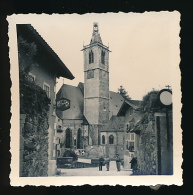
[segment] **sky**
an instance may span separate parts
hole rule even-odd
[[[33,15],[24,17],[18,14],[17,23],[30,23],[38,32],[50,46],[65,64],[75,77],[75,80],[70,80],[61,78],[57,80],[57,86],[56,91],[59,90],[63,83],[75,86],[77,86],[79,82],[84,82],[83,65],[83,52],[80,50],[83,48],[83,44],[88,45],[91,39],[93,28],[93,23],[98,21],[99,31],[104,45],[108,46],[111,51],[109,55],[109,79],[110,91],[118,92],[117,91],[121,84],[128,93],[132,100],[141,100],[143,96],[153,89],[160,90],[167,85],[172,86],[172,70],[180,65],[176,59],[179,55],[179,18],[176,12],[147,12],[143,13],[118,13],[96,14],[88,14],[80,15],[76,14],[58,15],[48,15],[44,14],[40,15]]]

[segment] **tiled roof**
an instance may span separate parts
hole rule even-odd
[[[35,42],[37,46],[38,52],[40,54],[44,56],[44,60],[47,60],[47,63],[52,65],[54,69],[55,67],[59,70],[57,70],[57,75],[55,76],[59,77],[61,76],[72,80],[74,77],[70,71],[61,60],[58,56],[52,49],[48,44],[41,36],[33,27],[32,25],[28,24],[17,24],[17,35],[18,37],[21,36],[26,40],[27,40],[30,42]],[[53,63],[50,63],[51,62]]]
[[[104,128],[104,129],[101,130],[101,132],[123,132],[124,130],[125,123],[125,119],[124,117],[112,116],[108,123],[107,124]]]
[[[110,103],[109,110],[110,116],[117,115],[124,101],[124,98],[118,93],[110,91]]]
[[[57,111],[57,115],[62,119],[79,119],[83,120],[84,116],[83,118],[84,99],[83,95],[79,87],[71,86],[72,85],[63,84],[59,91],[58,92],[56,96],[56,101],[60,99],[61,98],[65,98],[69,100],[70,100],[70,109],[66,110],[62,112],[63,111]]]
[[[62,117],[62,119],[83,119],[84,98],[84,83],[80,82],[77,87],[69,85],[63,84],[63,85],[60,89],[57,94],[56,99],[57,100],[62,97],[70,100],[70,109],[63,111],[63,115],[61,111],[57,111],[57,114],[61,114],[58,116]],[[124,98],[118,93],[110,91],[109,94],[110,94],[109,109],[109,114],[110,118],[114,115],[116,116],[118,113],[124,101]]]
[[[140,104],[141,106],[142,101],[138,100],[125,100],[120,109],[118,113],[116,114],[119,116],[124,116],[126,111],[127,111],[129,107],[132,107],[136,110],[140,109]]]
[[[80,89],[83,95],[84,95],[84,83],[80,82],[79,82],[78,86]]]

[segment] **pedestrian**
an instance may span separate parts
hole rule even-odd
[[[137,157],[133,157],[131,161],[130,160],[131,166],[132,171],[133,169],[133,174],[135,174],[137,170]]]
[[[110,159],[108,154],[105,161],[106,163],[106,167],[107,171],[109,171],[110,163]]]
[[[116,160],[117,171],[120,171],[121,160],[118,154],[117,153]]]
[[[104,161],[105,161],[102,155],[99,159],[99,171],[102,171],[102,166],[104,165]]]

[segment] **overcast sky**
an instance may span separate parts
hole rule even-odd
[[[104,14],[90,14],[80,15],[76,14],[66,15],[33,15],[33,17],[27,17],[17,16],[18,23],[31,23],[32,25],[52,48],[65,64],[75,77],[75,79],[73,80],[64,79],[64,83],[67,84],[77,86],[79,82],[84,82],[83,73],[83,53],[81,50],[83,46],[89,44],[91,39],[93,28],[93,22],[98,22],[100,34],[104,45],[108,46],[111,51],[109,64],[110,76],[110,90],[116,92],[121,84],[126,90],[131,98],[140,100],[146,93],[154,88],[155,90],[159,90],[165,87],[165,85],[172,85],[171,72],[173,67],[178,65],[175,59],[179,54],[179,50],[175,47],[179,47],[179,20],[176,20],[176,12],[148,12],[142,14],[136,13],[120,13],[116,14],[112,13]],[[57,86],[58,91],[63,83],[63,78],[59,78]]]

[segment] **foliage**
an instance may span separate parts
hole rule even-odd
[[[43,117],[47,116],[47,112],[49,111],[50,101],[50,100],[47,96],[45,91],[40,87],[33,82],[29,81],[26,79],[24,79],[23,82],[20,83],[20,112],[23,114],[37,115],[38,114],[42,116]]]
[[[24,127],[22,133],[24,140],[23,165],[22,176],[28,177],[45,176],[47,175],[48,163],[48,131],[49,125],[48,120],[49,114],[50,100],[47,96],[45,91],[33,81],[30,81],[28,75],[29,71],[35,67],[36,63],[37,47],[35,43],[30,43],[25,40],[20,36],[18,38],[18,48],[19,62],[20,96],[20,114],[25,114],[26,116]]]
[[[34,81],[29,81],[28,76],[29,71],[35,66],[35,58],[37,54],[37,47],[35,43],[30,43],[25,40],[20,36],[18,38],[18,43],[19,63],[19,67],[20,87],[20,113],[25,114],[35,115],[38,114],[42,115],[43,117],[46,116],[49,109],[50,100],[47,96],[44,90],[33,82]]]
[[[35,58],[38,52],[36,44],[34,42],[30,43],[25,40],[20,36],[18,38],[18,48],[19,66],[19,73],[20,79],[26,79],[27,76],[29,72],[35,65]]]
[[[153,90],[149,92],[144,96],[143,97],[143,98],[141,106],[143,112],[152,111],[159,109],[159,105],[157,101],[157,95],[159,91],[155,91]]]
[[[79,160],[78,159],[78,155],[72,150],[67,150],[63,153],[63,157],[73,157],[73,161]]]
[[[159,92],[160,91],[151,90],[153,91],[148,92],[143,98],[141,105],[141,110],[143,114],[142,120],[142,124],[148,124],[150,120],[151,121],[154,120],[154,113],[160,111],[161,109],[159,105],[157,100],[157,96]]]
[[[118,88],[118,93],[120,93],[120,94],[124,99],[129,100],[132,98],[128,95],[128,92],[122,87],[124,86],[120,86],[120,88]]]

